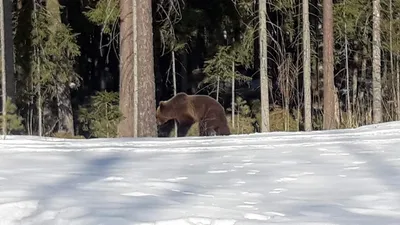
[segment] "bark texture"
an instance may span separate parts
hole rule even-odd
[[[333,62],[334,64],[333,51],[334,44],[333,41],[333,7],[332,0],[323,0],[323,67],[324,75],[323,73],[324,87],[324,104],[323,109],[324,113],[323,120],[323,129],[334,129],[338,127],[335,121],[335,98],[334,79]]]
[[[309,13],[309,0],[303,0],[303,49],[304,53],[303,60],[303,72],[304,94],[304,127],[305,131],[312,131],[311,110],[311,54],[310,34]]]
[[[120,81],[119,100],[120,110],[124,118],[122,120],[118,126],[118,135],[121,137],[134,137],[134,89],[133,56],[133,33],[132,0],[121,0],[120,3]]]
[[[381,79],[381,47],[380,26],[380,22],[381,18],[380,11],[380,0],[373,0],[373,32],[372,30],[373,42],[372,51],[373,57],[372,68],[373,72],[372,73],[373,79],[372,83],[373,89],[373,123],[378,123],[382,122],[382,102]]]
[[[137,29],[138,71],[138,86],[137,84],[138,92],[138,137],[156,137],[157,135],[156,114],[155,87],[154,65],[153,46],[152,8],[152,0],[136,0],[137,8]]]
[[[261,84],[260,88],[261,94],[261,132],[269,132],[270,128],[269,121],[269,92],[268,94],[269,87],[268,83],[267,62],[267,46],[266,13],[266,0],[259,0],[259,30],[260,58],[260,72]]]

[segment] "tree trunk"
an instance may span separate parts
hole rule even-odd
[[[11,101],[11,103],[15,104],[15,100],[16,90],[14,72],[14,47],[12,16],[12,8],[13,0],[0,0],[4,4],[0,8],[3,9],[1,19],[3,23],[0,25],[3,27],[4,35],[1,40],[4,40],[4,64],[3,68],[5,72],[6,84],[6,94],[7,98]],[[3,48],[0,50],[3,51]]]
[[[1,120],[2,124],[2,133],[5,137],[7,133],[7,118],[6,120],[7,114],[7,95],[6,86],[7,82],[6,75],[7,74],[6,70],[6,66],[5,41],[5,31],[4,27],[5,23],[4,18],[4,1],[0,0],[0,39],[1,43],[0,47],[1,57],[0,61],[1,67],[1,74],[2,102],[2,116]]]
[[[348,47],[347,32],[346,34],[347,28],[346,22],[345,24],[345,56],[346,78],[346,106],[347,116],[346,120],[347,124],[347,128],[350,128],[352,125],[352,113],[350,99],[350,86],[349,82],[350,78],[349,71],[349,66]]]
[[[58,115],[59,121],[58,131],[66,132],[67,133],[71,135],[74,135],[74,129],[73,116],[71,100],[70,95],[70,91],[69,87],[65,84],[64,83],[60,83],[57,87],[57,97]]]
[[[232,87],[231,92],[232,96],[231,105],[232,105],[231,107],[232,109],[231,114],[232,130],[235,126],[235,62],[232,62]]]
[[[118,137],[134,137],[136,133],[134,125],[134,119],[136,118],[134,112],[134,76],[135,76],[133,68],[134,67],[133,44],[133,18],[132,16],[133,12],[132,1],[120,1],[120,70],[119,105],[120,110],[123,116],[123,118],[118,126]]]
[[[157,137],[156,112],[155,89],[154,62],[153,49],[153,37],[152,14],[152,0],[136,0],[137,9],[136,16],[138,26],[137,27],[137,49],[138,61],[137,73],[138,81],[137,86],[138,98],[138,104],[139,108],[137,120],[138,122],[138,137]]]
[[[335,100],[334,79],[334,75],[333,66],[334,62],[333,53],[333,7],[332,0],[323,0],[323,68],[324,72],[323,76],[324,84],[324,104],[323,129],[333,129],[337,128],[337,124],[335,122]]]
[[[303,0],[303,49],[304,53],[303,58],[303,74],[304,96],[304,127],[305,131],[311,131],[312,129],[311,107],[312,103],[311,98],[311,52],[310,35],[309,12],[309,0]]]
[[[173,83],[174,95],[174,97],[177,93],[177,89],[176,76],[176,72],[175,55],[175,51],[173,51],[171,52],[172,68]],[[174,136],[177,137],[178,137],[178,130],[177,123],[178,122],[174,121]]]
[[[382,120],[382,104],[381,81],[381,48],[380,25],[380,0],[373,0],[373,28],[372,32],[373,40],[373,46],[372,50],[373,58],[372,67],[373,73],[372,71],[373,80],[372,84],[373,88],[373,123],[380,123]]]
[[[259,44],[260,52],[259,50],[260,66],[260,76],[261,106],[261,132],[269,132],[270,128],[269,121],[269,92],[268,94],[269,88],[268,82],[267,65],[267,45],[266,12],[266,0],[259,0]]]
[[[65,132],[71,135],[74,135],[74,131],[73,114],[70,94],[69,83],[60,81],[57,84],[57,93],[56,98],[57,96],[58,118],[58,131]],[[54,30],[57,29],[57,23],[61,23],[61,18],[60,5],[58,0],[47,0],[47,7],[48,11],[53,19],[52,29]]]
[[[396,92],[397,94],[397,120],[400,120],[400,70],[399,66],[400,68],[399,59],[400,61],[399,52],[397,55],[396,65],[397,63],[396,69],[397,69],[396,73],[397,87],[396,86],[397,92]]]
[[[0,0],[0,21],[1,43],[0,47],[1,55],[0,61],[1,66],[1,70],[2,86],[1,84],[2,92],[2,114],[3,118],[2,127],[2,131],[4,138],[7,133],[7,119],[6,121],[7,113],[7,99],[11,103],[15,103],[15,92],[14,69],[13,42],[12,23],[12,0]]]
[[[358,126],[358,116],[355,116],[360,114],[359,111],[360,109],[358,108],[359,104],[357,104],[358,83],[358,69],[356,66],[353,70],[352,85],[352,92],[353,90],[352,97],[352,108],[353,106],[352,112],[354,112],[352,120],[352,127],[354,124],[357,128]]]
[[[361,83],[365,83],[364,88],[365,89],[359,88],[358,96],[359,106],[360,113],[359,111],[360,119],[360,124],[364,124],[364,125],[368,123],[367,116],[366,117],[368,110],[369,112],[369,104],[367,96],[368,96],[366,85],[367,64],[367,55],[368,49],[367,51],[367,46],[363,46],[362,55],[361,75],[361,80],[360,78]],[[367,41],[368,40],[364,40],[363,43],[367,43]],[[364,39],[366,39],[369,37],[365,36]]]

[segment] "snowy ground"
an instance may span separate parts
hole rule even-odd
[[[224,137],[164,139],[127,139],[67,140],[21,136],[8,136],[6,140],[0,140],[0,225],[20,224],[27,225],[91,225],[97,224],[124,225],[128,224],[191,225],[288,224],[292,225],[369,224],[379,225],[400,224],[400,123],[389,123],[376,126],[368,126],[353,130],[342,130],[306,133],[274,133]]]

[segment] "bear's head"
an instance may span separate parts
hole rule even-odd
[[[171,115],[171,112],[169,112],[168,107],[165,101],[161,101],[157,109],[156,116],[157,125],[161,125],[167,122],[168,120],[172,119]]]

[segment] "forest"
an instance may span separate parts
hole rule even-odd
[[[161,127],[156,124],[156,109],[160,101],[168,99],[179,93],[210,95],[224,106],[232,134],[248,134],[257,132],[322,130],[351,128],[400,119],[400,35],[400,0],[126,0],[0,0],[1,56],[1,114],[2,134],[35,135],[68,138],[157,137],[172,137],[176,135],[174,120]],[[198,128],[194,125],[187,136],[198,136]]]

